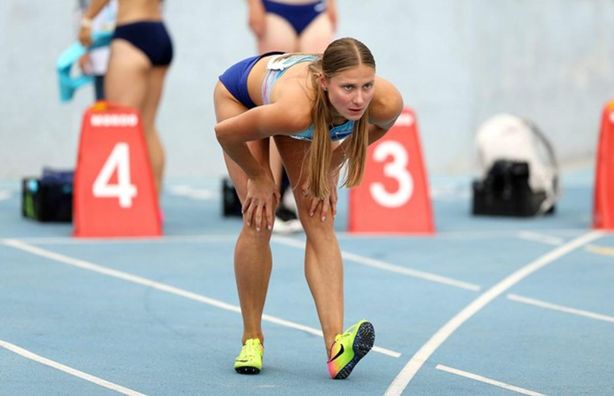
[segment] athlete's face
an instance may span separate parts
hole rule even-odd
[[[361,64],[361,65],[347,69],[335,74],[331,78],[322,80],[322,87],[328,91],[328,96],[330,101],[338,115],[346,119],[355,121],[361,118],[368,107],[374,95],[375,70],[369,66]]]

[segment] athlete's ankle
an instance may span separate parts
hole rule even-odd
[[[327,358],[329,359],[331,358],[332,350],[335,344],[337,336],[338,336],[342,333],[337,333],[339,334],[335,334],[335,336],[329,340],[328,339],[325,341],[325,345],[327,345],[326,349],[327,353]]]
[[[261,345],[264,345],[264,337],[261,333],[260,335],[256,334],[244,334],[242,338],[242,344],[244,345],[247,341],[248,340],[253,339],[257,339],[260,341]]]

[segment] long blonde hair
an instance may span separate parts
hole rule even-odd
[[[321,76],[327,79],[344,70],[364,64],[371,67],[375,70],[375,61],[371,52],[363,43],[353,38],[343,38],[334,41],[327,47],[321,58],[313,62],[310,67],[315,94],[312,115],[314,131],[308,154],[309,184],[310,191],[315,197],[324,198],[329,192],[329,177],[332,154],[332,148],[329,130],[332,123],[331,103],[318,80]],[[340,167],[346,162],[348,163],[347,172],[343,185],[349,187],[357,186],[362,179],[368,144],[368,108],[361,118],[355,122],[352,133],[349,139],[349,149],[345,152],[346,156]]]

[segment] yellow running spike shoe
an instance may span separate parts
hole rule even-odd
[[[234,367],[237,372],[241,374],[258,374],[262,368],[264,348],[258,338],[254,338],[252,339],[248,339],[244,345],[243,345],[240,353],[235,360]]]
[[[362,359],[371,349],[374,343],[375,335],[373,325],[364,319],[355,324],[342,334],[336,335],[335,341],[331,347],[330,358],[327,363],[329,372],[332,379],[344,379],[348,377],[360,359]]]

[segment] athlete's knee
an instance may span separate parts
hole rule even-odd
[[[332,218],[328,217],[323,221],[317,213],[310,217],[309,214],[302,214],[300,217],[301,223],[305,231],[306,236],[310,239],[319,238],[329,239],[334,238],[334,222]]]
[[[253,224],[249,226],[244,223],[241,233],[242,237],[249,239],[253,243],[260,245],[266,245],[270,243],[271,238],[272,234],[272,230],[268,230],[266,226],[257,231],[256,227]]]

